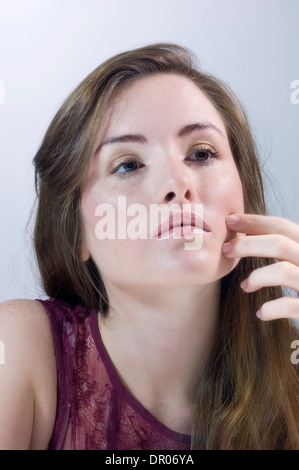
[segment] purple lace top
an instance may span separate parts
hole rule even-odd
[[[97,312],[91,310],[87,311],[81,306],[71,309],[68,304],[57,300],[38,300],[44,307],[50,320],[52,331],[56,357],[58,386],[57,395],[57,409],[55,425],[48,449],[57,450],[190,450],[190,436],[173,431],[161,423],[132,396],[122,383],[110,358],[102,342],[98,326]]]

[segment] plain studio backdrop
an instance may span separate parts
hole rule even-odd
[[[12,298],[36,298],[42,295],[32,253],[30,229],[26,228],[35,196],[32,159],[53,116],[68,94],[83,78],[104,60],[117,53],[154,42],[173,42],[186,46],[195,52],[203,70],[214,74],[229,84],[245,106],[259,147],[263,171],[266,177],[267,193],[271,214],[286,217],[299,223],[299,11],[299,0],[54,0],[0,0],[0,180],[1,184],[0,203],[1,230],[0,235],[0,300]]]

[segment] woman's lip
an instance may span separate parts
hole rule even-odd
[[[190,225],[185,225],[181,226],[175,226],[170,229],[163,232],[157,237],[160,239],[172,239],[170,238],[177,239],[186,238],[190,237],[193,238],[195,234],[202,233],[203,233],[203,230],[194,226]]]
[[[173,229],[177,227],[184,229],[180,231],[183,236],[187,231],[196,233],[198,231],[211,232],[210,228],[203,219],[193,212],[178,212],[169,215],[169,216],[162,220],[155,233],[153,238],[162,238],[162,235],[170,234],[173,233]],[[179,234],[179,229],[175,231]],[[170,238],[169,236],[165,238]]]

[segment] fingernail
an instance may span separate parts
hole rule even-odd
[[[248,284],[248,280],[246,279],[243,281],[242,281],[240,285],[242,289],[246,288]]]
[[[223,252],[226,253],[227,253],[232,250],[233,244],[231,243],[224,243],[222,249]]]
[[[262,314],[261,313],[261,309],[260,309],[256,312],[256,316],[259,318],[261,318]]]
[[[237,215],[231,215],[227,216],[227,219],[226,219],[229,224],[234,225],[232,224],[236,224],[240,221],[240,217]]]

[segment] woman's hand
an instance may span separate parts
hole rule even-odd
[[[276,259],[280,261],[267,266],[254,270],[247,279],[243,280],[240,287],[246,292],[251,293],[263,287],[280,285],[292,289],[297,292],[297,298],[293,297],[284,297],[264,303],[256,314],[263,320],[270,320],[280,318],[291,318],[299,321],[299,225],[280,217],[264,216],[248,214],[234,215],[227,216],[226,222],[229,230],[245,234],[248,236],[240,236],[223,245],[223,254],[228,258],[255,257],[268,257]]]

